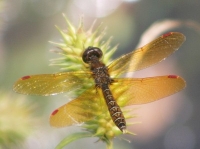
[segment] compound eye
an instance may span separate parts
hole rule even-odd
[[[82,56],[83,61],[86,63],[90,63],[91,62],[91,58],[93,57],[97,57],[99,60],[101,58],[103,54],[101,50],[102,49],[100,49],[96,47],[88,47],[84,52]]]

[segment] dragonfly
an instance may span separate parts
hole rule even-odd
[[[21,78],[14,84],[13,89],[15,92],[29,95],[39,95],[48,96],[66,92],[79,90],[85,86],[88,82],[92,82],[90,86],[79,96],[57,109],[53,111],[50,117],[50,126],[61,127],[72,125],[75,123],[82,123],[90,120],[94,118],[92,114],[86,110],[89,106],[88,103],[93,102],[97,102],[99,98],[104,98],[108,111],[113,122],[122,132],[126,132],[126,120],[120,106],[123,100],[128,100],[124,106],[149,103],[160,99],[178,92],[187,86],[184,79],[176,75],[170,75],[141,78],[133,78],[119,77],[123,74],[140,70],[146,68],[163,60],[177,50],[185,40],[185,36],[181,33],[175,32],[170,32],[159,37],[146,45],[120,57],[114,60],[107,66],[101,60],[103,53],[100,48],[91,46],[85,49],[82,55],[83,62],[89,65],[88,70],[84,71],[65,72],[50,74],[29,75]],[[95,91],[100,89],[101,93]]]

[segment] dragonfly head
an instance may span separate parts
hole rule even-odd
[[[94,57],[95,58],[101,59],[99,58],[101,58],[103,54],[101,50],[102,49],[96,48],[98,47],[93,47],[89,46],[84,52],[82,56],[83,61],[86,63],[90,63]]]

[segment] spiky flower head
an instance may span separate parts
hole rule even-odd
[[[23,97],[25,96],[17,95],[12,94],[4,91],[0,91],[0,114],[1,112],[0,121],[0,148],[7,148],[20,147],[20,146],[27,136],[30,134],[32,125],[35,120],[31,114],[33,109],[33,106],[29,106],[31,105],[26,102],[28,100]]]
[[[52,60],[50,65],[57,65],[61,67],[61,70],[70,71],[75,71],[79,70],[88,69],[86,64],[82,62],[82,54],[85,49],[90,46],[97,47],[99,47],[102,51],[104,53],[103,62],[107,63],[109,62],[111,57],[117,48],[117,46],[111,48],[109,44],[110,44],[112,38],[111,37],[106,41],[102,41],[103,38],[105,34],[106,29],[102,30],[101,29],[101,24],[94,32],[93,29],[95,22],[92,25],[89,30],[85,31],[84,29],[83,22],[83,17],[81,17],[79,25],[77,29],[73,26],[69,20],[63,15],[66,21],[68,27],[66,32],[60,29],[60,28],[56,26],[56,27],[62,36],[63,42],[61,43],[50,42],[57,46],[60,50],[59,52],[57,49],[56,53],[57,51],[62,57],[55,59]]]
[[[51,65],[56,65],[60,66],[62,71],[72,71],[89,70],[88,65],[83,62],[82,58],[82,54],[87,47],[91,46],[100,48],[104,54],[102,60],[106,65],[111,61],[111,57],[118,47],[116,46],[111,49],[110,44],[112,38],[110,38],[106,41],[102,41],[106,30],[101,30],[101,25],[95,30],[93,30],[94,26],[94,22],[87,32],[84,30],[83,21],[81,17],[80,22],[78,28],[75,28],[67,18],[63,15],[66,21],[67,25],[67,31],[62,30],[56,26],[56,27],[62,36],[63,42],[59,43],[51,42],[59,48],[55,52],[61,55],[61,57],[56,59],[51,60]],[[82,103],[77,103],[76,108],[81,110],[81,112],[76,112],[87,115],[85,120],[83,125],[81,125],[84,131],[82,132],[72,134],[64,139],[58,144],[57,148],[61,148],[73,141],[81,138],[88,137],[96,137],[98,138],[107,144],[107,148],[112,149],[112,142],[113,138],[123,133],[118,129],[114,123],[111,118],[104,100],[102,95],[102,99],[93,99],[93,101],[88,102],[88,100],[82,100]],[[124,115],[126,119],[135,117],[135,115],[129,115],[130,110],[123,110]],[[84,90],[87,90],[89,84],[95,82],[86,82],[86,86],[85,86]],[[127,104],[122,102],[118,106],[122,107]],[[81,94],[79,92],[75,92],[76,96],[78,96]],[[91,93],[99,91],[94,89]],[[80,114],[80,119],[83,116]],[[126,133],[133,134],[127,131]],[[101,94],[101,92],[98,93]]]

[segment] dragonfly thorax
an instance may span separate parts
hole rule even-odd
[[[92,70],[93,74],[93,77],[95,81],[95,83],[97,87],[102,88],[102,86],[106,85],[110,85],[112,83],[112,79],[110,77],[108,73],[107,67],[105,66],[101,66],[103,67],[99,67]]]
[[[102,49],[100,49],[96,47],[88,47],[84,52],[82,58],[84,62],[89,64],[90,65],[90,69],[93,73],[93,77],[95,81],[96,86],[100,88],[102,88],[103,85],[110,85],[112,81],[112,80],[109,75],[108,72],[107,67],[100,61],[100,57],[101,58],[103,54],[101,50]]]

